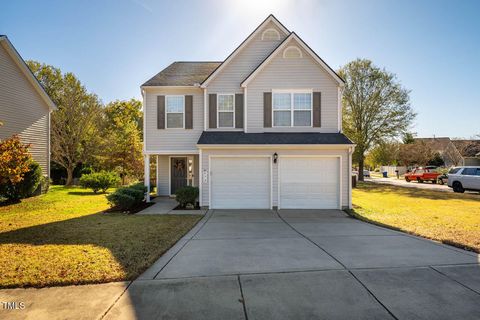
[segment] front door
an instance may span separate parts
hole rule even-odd
[[[187,157],[175,157],[171,159],[171,171],[171,194],[174,195],[178,189],[187,186]]]

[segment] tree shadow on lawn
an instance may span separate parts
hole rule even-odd
[[[8,262],[12,262],[9,267],[0,266],[0,273],[9,274],[21,273],[15,276],[26,279],[20,283],[6,284],[0,281],[0,287],[67,285],[129,280],[133,280],[144,271],[187,232],[191,229],[200,218],[196,216],[143,216],[114,213],[106,214],[102,212],[79,217],[0,233],[0,245],[24,244],[47,247],[37,248],[15,246],[8,252],[0,253]],[[111,256],[102,251],[95,250],[95,246],[107,249],[122,268],[112,272],[109,266],[101,265],[102,261],[112,262]],[[88,247],[80,248],[67,247],[74,245],[88,245]],[[38,249],[46,250],[42,256],[38,258]],[[22,274],[18,269],[22,269],[30,275]],[[46,275],[38,267],[42,268],[42,260]],[[52,264],[51,270],[44,265]],[[62,270],[62,263],[68,267]],[[68,275],[62,278],[61,273]],[[29,261],[22,260],[22,256]]]
[[[394,186],[385,184],[379,184],[367,182],[359,183],[357,190],[361,192],[365,192],[378,194],[379,196],[383,195],[392,194],[397,194],[400,196],[404,196],[417,199],[423,198],[433,200],[475,200],[480,202],[480,196],[475,194],[465,194],[441,191],[425,190],[417,188],[407,187]]]

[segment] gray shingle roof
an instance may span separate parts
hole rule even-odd
[[[219,131],[204,131],[199,139],[198,144],[272,144],[276,145],[283,144],[353,144],[344,134],[340,133],[258,133],[231,132]]]
[[[143,84],[142,86],[191,86],[203,82],[222,62],[174,62]]]

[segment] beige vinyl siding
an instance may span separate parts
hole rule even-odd
[[[226,155],[230,156],[243,155],[266,155],[270,156],[276,152],[279,156],[286,155],[329,155],[336,156],[340,155],[342,158],[341,166],[342,202],[342,207],[348,207],[349,203],[349,175],[348,152],[346,149],[319,149],[315,150],[309,149],[282,149],[280,146],[278,149],[260,150],[247,149],[243,150],[235,149],[202,149],[202,170],[209,171],[209,156],[214,155]],[[272,200],[273,206],[278,206],[278,161],[276,165],[272,163]],[[202,183],[202,206],[209,206],[209,183]]]
[[[49,175],[49,108],[45,102],[13,60],[2,45],[0,45],[0,121],[4,123],[0,128],[0,139],[8,138],[14,134],[18,134],[24,143],[30,143],[31,147],[30,151],[35,161],[39,163],[42,169],[44,175]]]
[[[196,144],[204,128],[204,114],[203,91],[198,88],[187,88],[183,89],[177,88],[147,88],[145,96],[145,128],[146,152],[163,151],[191,151],[197,149]],[[157,129],[157,95],[193,95],[193,129]]]
[[[173,156],[165,155],[158,155],[158,170],[159,168],[157,184],[158,191],[158,195],[165,196],[170,196],[169,182],[170,176],[169,177],[170,171],[170,160],[169,162],[170,157],[187,157],[192,156],[194,160],[194,185],[198,187],[199,179],[199,155],[178,155]],[[155,176],[155,173],[152,173],[152,176]]]
[[[283,51],[278,53],[257,75],[247,86],[247,102],[248,110],[247,119],[248,132],[271,132],[300,131],[304,132],[308,131],[319,132],[338,132],[338,86],[336,81],[307,53],[302,49],[303,58],[297,58],[287,59],[283,58]],[[272,89],[310,89],[321,92],[321,127],[315,128],[263,128],[263,92],[272,92]],[[294,40],[286,46],[295,45],[300,48]]]
[[[210,83],[207,88],[208,93],[243,93],[243,90],[240,86],[241,82],[272,52],[287,35],[274,24],[271,22],[258,31],[258,32],[250,41],[225,67]],[[278,31],[280,35],[280,40],[261,40],[263,30],[272,28]]]

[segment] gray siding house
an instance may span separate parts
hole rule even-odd
[[[34,159],[39,163],[45,176],[49,176],[50,168],[50,114],[56,107],[23,60],[6,36],[0,35],[0,120],[3,124],[0,128],[0,140],[8,138],[14,134],[18,134],[23,142],[31,144],[30,150]]]
[[[215,209],[256,208],[260,209],[277,208],[334,209],[351,207],[351,164],[354,145],[342,132],[342,111],[341,98],[344,82],[299,36],[286,28],[271,14],[222,62],[174,62],[141,86],[144,108],[144,144],[145,168],[149,168],[151,158],[156,157],[156,182],[158,195],[173,196],[178,188],[187,185],[198,186],[200,190],[200,206]],[[145,170],[145,182],[150,189],[150,170]]]

